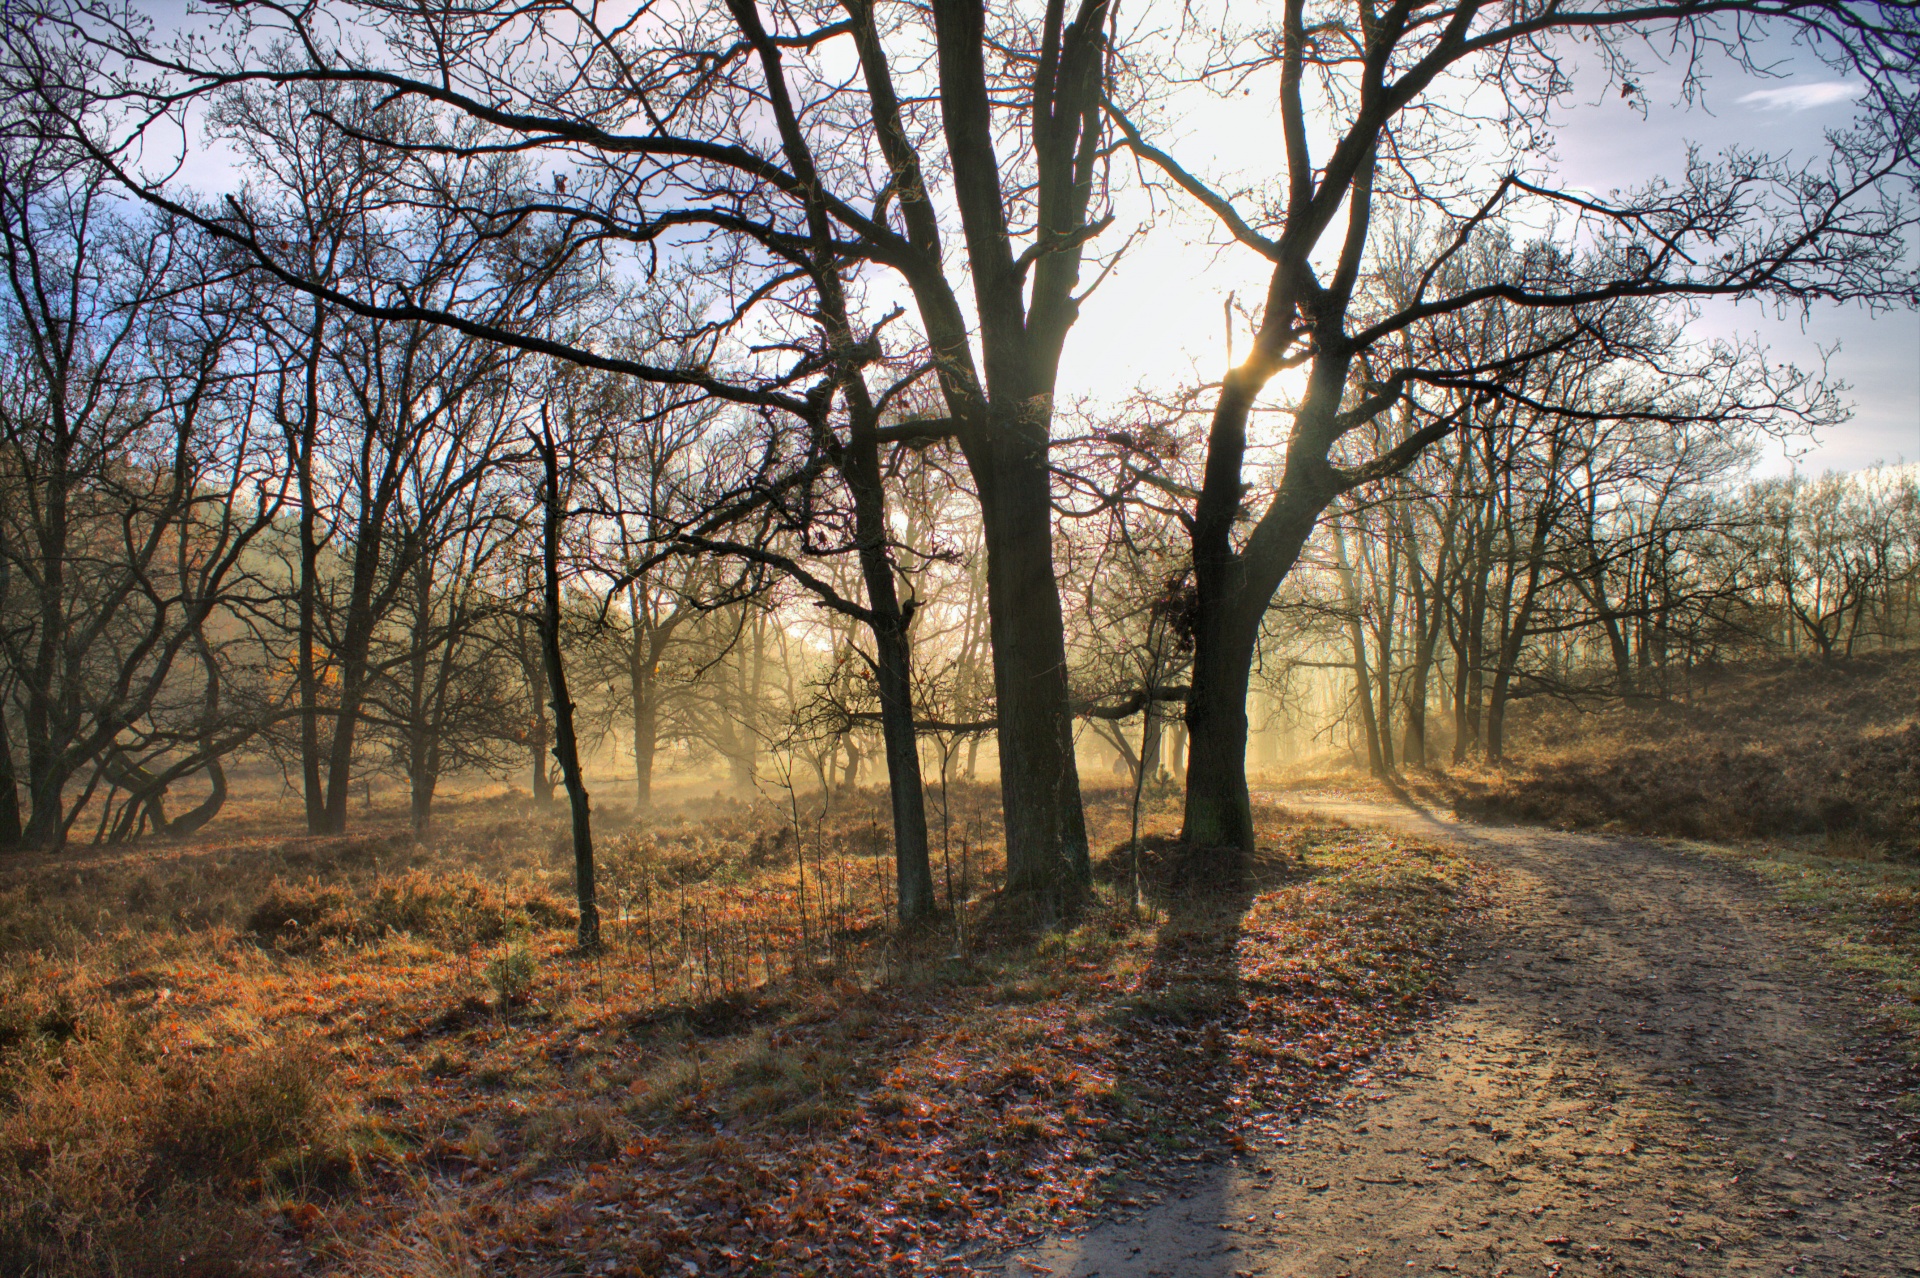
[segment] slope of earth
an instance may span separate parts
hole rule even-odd
[[[1920,858],[1920,652],[1896,652],[1839,661],[1783,661],[1690,677],[1666,699],[1638,698],[1572,706],[1544,698],[1517,704],[1511,716],[1509,763],[1433,775],[1431,792],[1465,815],[1533,822],[1564,828],[1602,828],[1645,834],[1718,839],[1800,836]]]
[[[1076,1277],[1285,1275],[1338,1278],[1417,1273],[1520,1275],[1735,1273],[1883,1276],[1920,1273],[1920,1171],[1885,1043],[1862,1040],[1859,991],[1806,957],[1818,948],[1751,877],[1728,865],[1638,840],[1458,824],[1417,809],[1332,797],[1313,802],[1322,813],[1456,843],[1494,874],[1493,902],[1459,983],[1462,997],[1416,1045],[1404,1074],[1302,1122],[1136,1215],[1002,1257],[1003,1271]]]

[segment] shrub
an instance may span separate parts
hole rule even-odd
[[[543,889],[532,889],[517,897],[473,874],[433,875],[418,871],[378,881],[364,901],[356,902],[345,887],[311,880],[299,885],[275,879],[247,917],[245,931],[258,940],[290,949],[310,948],[328,938],[363,944],[393,933],[430,937],[458,947],[492,943],[536,929],[570,926],[573,915]]]
[[[531,990],[536,974],[536,960],[523,944],[515,943],[487,964],[485,971],[486,979],[495,992],[502,1012],[525,1001]]]
[[[8,1054],[9,1103],[0,1115],[0,1272],[57,1275],[192,1273],[211,1275],[254,1273],[268,1233],[245,1199],[272,1186],[313,1188],[351,1178],[356,1168],[347,1114],[335,1097],[321,1057],[305,1044],[275,1044],[203,1055],[161,1050],[147,1024],[102,1005],[71,1014],[69,1038],[35,1028],[28,1039],[41,1050]]]
[[[260,940],[294,946],[329,937],[348,937],[354,927],[347,890],[335,885],[324,885],[312,880],[305,884],[289,884],[277,879],[269,885],[266,893],[248,914],[244,930]]]

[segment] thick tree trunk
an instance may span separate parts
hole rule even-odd
[[[345,629],[338,658],[340,677],[339,699],[332,716],[332,734],[329,742],[324,833],[337,835],[346,832],[352,765],[360,711],[369,683],[369,660],[375,623],[374,577],[378,570],[380,533],[377,528],[364,526],[358,531]]]
[[[46,487],[44,526],[37,549],[42,578],[38,586],[39,624],[32,669],[22,672],[25,696],[24,717],[28,771],[27,782],[29,812],[21,840],[26,847],[51,851],[60,847],[65,838],[64,789],[73,769],[63,761],[64,747],[73,734],[72,678],[62,679],[62,651],[67,637],[66,592],[69,541],[65,455],[55,450]]]
[[[1193,531],[1195,594],[1192,679],[1187,711],[1187,789],[1181,840],[1193,846],[1253,850],[1254,834],[1245,765],[1248,733],[1247,699],[1261,623],[1273,594],[1294,566],[1321,513],[1338,494],[1323,456],[1330,438],[1315,461],[1312,429],[1298,419],[1280,487],[1241,551],[1235,552],[1233,528],[1240,516],[1247,419],[1255,396],[1271,371],[1242,368],[1227,377],[1211,423],[1206,471]],[[1329,398],[1328,386],[1310,386],[1309,397]],[[1337,380],[1330,398],[1338,404]]]
[[[433,798],[437,787],[437,778],[431,769],[423,764],[413,769],[409,778],[409,804],[411,827],[416,837],[423,836],[430,829]]]
[[[1044,443],[1027,465],[1003,467],[990,503],[985,498],[989,612],[997,706],[997,739],[1007,847],[1009,890],[1050,894],[1073,891],[1091,880],[1090,859],[1073,744],[1063,617],[1051,552],[1051,511]]]
[[[48,851],[57,850],[64,844],[67,824],[64,818],[64,789],[70,777],[66,771],[55,766],[30,779],[28,790],[30,807],[28,820],[23,831],[21,842],[24,847]]]
[[[1202,616],[1199,634],[1206,638],[1196,644],[1186,717],[1187,736],[1186,789],[1182,841],[1197,847],[1252,849],[1254,834],[1245,765],[1248,729],[1246,702],[1258,632],[1258,620],[1230,614],[1222,607],[1217,618]]]
[[[228,780],[218,757],[208,760],[206,768],[211,789],[208,798],[169,824],[168,830],[174,837],[183,838],[196,832],[214,818],[222,808],[228,796]]]

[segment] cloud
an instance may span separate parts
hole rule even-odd
[[[1852,100],[1860,94],[1863,86],[1847,82],[1819,82],[1790,85],[1750,92],[1736,100],[1741,104],[1763,111],[1805,111]]]

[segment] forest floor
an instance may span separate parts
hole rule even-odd
[[[1234,874],[1194,892],[1167,837],[1178,817],[1170,795],[1146,814],[1145,911],[1129,906],[1126,806],[1113,791],[1089,793],[1097,888],[1071,918],[1035,918],[997,892],[995,795],[979,786],[956,798],[954,915],[903,936],[890,923],[881,793],[850,796],[795,830],[787,804],[713,804],[603,833],[605,953],[573,949],[564,845],[555,821],[509,799],[450,805],[424,844],[376,807],[350,839],[295,837],[266,809],[213,838],[16,859],[0,872],[0,1274],[395,1277],[960,1273],[979,1257],[1107,1210],[1150,1202],[1216,1159],[1261,1147],[1298,1116],[1343,1104],[1397,1074],[1408,1031],[1445,1003],[1480,886],[1468,858],[1448,846],[1262,806],[1259,851]]]
[[[1410,803],[1289,792],[1288,805],[1454,847],[1488,872],[1490,897],[1471,930],[1456,999],[1419,1034],[1399,1071],[1194,1176],[1156,1205],[1001,1256],[993,1267],[1017,1275],[1339,1278],[1411,1273],[1502,1275],[1739,1273],[1883,1276],[1920,1273],[1920,1160],[1912,1008],[1920,999],[1914,923],[1920,873],[1908,868],[1548,830],[1471,825]]]

